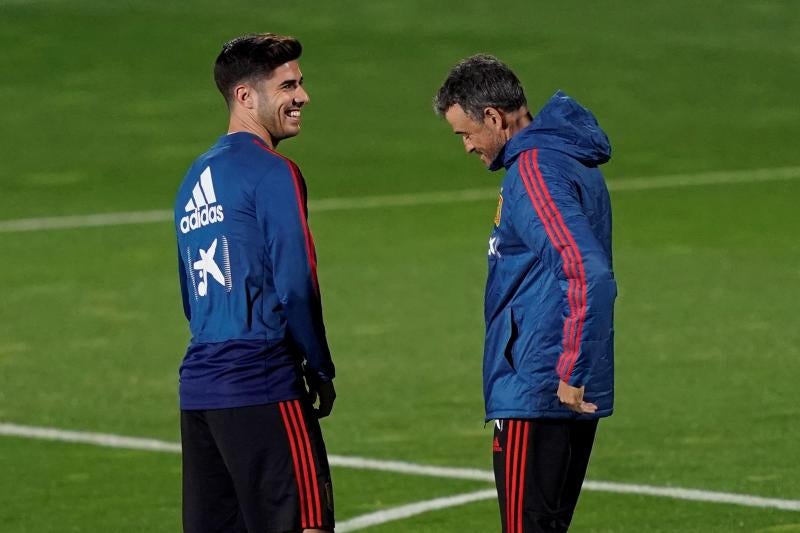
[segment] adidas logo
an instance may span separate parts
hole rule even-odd
[[[202,172],[199,182],[195,184],[192,193],[192,197],[187,203],[185,207],[185,211],[190,214],[181,218],[180,223],[181,232],[185,234],[192,230],[225,220],[222,205],[211,205],[217,202],[212,180],[211,170],[209,166]]]
[[[496,453],[502,453],[502,448],[499,441],[498,437],[494,437],[493,444],[493,452]]]

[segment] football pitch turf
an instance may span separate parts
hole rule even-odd
[[[297,34],[305,48],[301,64],[311,98],[300,136],[279,146],[303,168],[312,200],[406,195],[493,188],[502,179],[462,152],[460,141],[431,111],[431,99],[452,63],[476,51],[495,53],[516,71],[535,110],[559,87],[595,112],[615,151],[606,169],[614,210],[614,263],[619,289],[616,311],[616,414],[601,423],[588,475],[591,480],[800,500],[800,407],[794,397],[800,372],[800,241],[800,155],[797,149],[800,132],[800,2],[704,2],[356,2],[306,3],[0,0],[0,96],[3,103],[0,220],[169,209],[187,164],[224,133],[226,113],[209,73],[222,41],[249,30]],[[327,329],[337,368],[337,404],[323,427],[330,454],[484,470],[491,468],[491,426],[484,426],[481,392],[482,302],[487,246],[496,200],[491,193],[464,201],[368,207],[351,200],[334,209],[312,211]],[[102,227],[0,233],[0,423],[178,441],[177,370],[188,337],[178,295],[173,227],[167,221]],[[0,532],[175,532],[180,528],[180,463],[178,455],[0,435]],[[573,532],[800,532],[800,512],[628,494],[586,491],[581,496]],[[490,482],[333,467],[337,518],[343,522],[375,511],[492,488]],[[365,529],[377,532],[498,532],[498,503],[490,499],[416,515]],[[671,175],[664,187],[626,187],[631,178],[652,179]],[[711,176],[716,184],[689,185]]]

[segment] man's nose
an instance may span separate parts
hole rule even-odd
[[[294,95],[294,102],[299,105],[303,105],[310,102],[310,98],[306,90],[300,85]]]
[[[471,153],[475,151],[475,147],[474,146],[469,140],[465,139],[463,139],[464,148],[467,153]]]

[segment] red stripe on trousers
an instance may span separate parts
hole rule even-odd
[[[557,222],[561,225],[576,255],[578,268],[580,273],[579,294],[580,298],[579,302],[578,315],[576,318],[577,324],[577,331],[575,335],[575,340],[574,351],[566,369],[564,381],[568,381],[578,356],[580,341],[586,313],[586,293],[587,289],[585,272],[582,258],[579,249],[567,227],[560,213],[556,207]],[[539,169],[537,157],[538,151],[534,149],[533,156],[533,165],[536,176],[539,182],[540,182],[549,201],[552,202]]]
[[[563,336],[564,340],[564,352],[568,353],[574,348],[574,322],[571,318],[576,315],[577,302],[575,300],[575,285],[574,280],[577,276],[574,266],[574,257],[558,227],[553,224],[555,216],[545,201],[542,193],[538,188],[533,176],[529,160],[531,152],[525,152],[521,157],[520,172],[532,203],[545,228],[547,234],[553,245],[562,257],[564,271],[568,280],[568,289],[567,294],[570,314],[564,322]],[[560,369],[562,361],[560,357],[557,367],[558,376],[563,375]]]
[[[514,430],[513,420],[507,420],[508,428],[506,442],[506,459],[505,482],[505,501],[506,507],[505,512],[507,533],[513,533],[513,527],[511,521],[511,459],[513,452],[513,428]]]
[[[519,511],[517,504],[517,501],[519,496],[518,471],[520,460],[520,441],[521,435],[519,427],[516,427],[514,438],[514,454],[512,458],[511,502],[509,521],[513,526],[511,530],[512,533],[518,533],[519,531],[516,518]]]
[[[301,431],[305,444],[308,459],[310,467],[311,482],[313,487],[312,491],[314,508],[316,512],[316,521],[312,523],[311,527],[322,526],[322,512],[319,487],[315,462],[308,432],[300,402],[296,399],[293,403],[300,422]]]
[[[299,170],[294,162],[270,148],[258,139],[252,139],[255,144],[270,153],[279,157],[287,163],[293,178],[293,182],[298,209],[305,240],[305,245],[313,283],[316,291],[319,293],[319,286],[317,274],[316,253],[312,235],[308,226],[305,205],[305,198],[302,192],[301,181],[299,175]]]
[[[564,381],[568,381],[579,353],[579,348],[586,309],[586,280],[582,257],[572,235],[569,231],[557,206],[551,197],[538,166],[538,150],[534,149],[524,162],[527,166],[528,173],[527,178],[535,187],[537,184],[545,201],[541,202],[543,206],[552,207],[552,219],[555,223],[552,228],[566,237],[566,242],[562,241],[562,247],[560,251],[564,265],[564,270],[569,280],[568,299],[571,292],[573,296],[570,300],[570,315],[565,323],[565,331],[569,332],[564,338],[564,351],[559,360],[557,368],[559,375]],[[530,168],[531,162],[536,180],[531,177]],[[577,264],[577,273],[574,269]],[[571,322],[571,327],[566,326]]]
[[[309,476],[308,453],[305,447],[297,417],[293,409],[294,400],[287,403],[287,410],[294,429],[294,434],[297,440],[298,452],[303,471],[304,486],[306,507],[308,518],[308,523],[307,528],[314,527],[315,523],[315,519],[313,503],[313,498],[311,490],[311,481]]]
[[[518,532],[524,532],[523,526],[524,506],[525,473],[527,454],[529,433],[531,424],[530,421],[523,421],[524,430],[522,437],[522,447],[521,456],[520,477],[518,495],[517,513],[518,527]]]
[[[300,503],[301,525],[303,529],[308,528],[307,508],[301,472],[300,471],[298,456],[294,433],[288,418],[286,402],[279,402],[279,406],[289,441],[294,467],[295,476],[297,484]]]

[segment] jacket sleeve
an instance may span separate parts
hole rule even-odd
[[[514,183],[517,188],[512,213],[512,221],[521,238],[558,280],[562,298],[563,319],[561,352],[556,367],[560,379],[573,386],[579,387],[585,384],[596,360],[604,351],[613,326],[613,306],[616,295],[616,285],[611,268],[611,260],[592,230],[589,220],[582,207],[577,188],[557,165],[539,164],[537,150],[522,153],[517,164],[519,174]]]
[[[188,288],[186,276],[186,266],[184,262],[184,257],[179,246],[177,250],[178,266],[178,275],[180,284],[180,288],[184,313],[188,321],[191,320],[191,307],[190,305]]]
[[[316,254],[313,239],[308,226],[305,183],[299,169],[291,161],[279,161],[257,185],[255,197],[257,217],[267,239],[267,249],[272,267],[274,285],[285,314],[290,340],[302,353],[310,367],[322,381],[331,381],[336,374],[326,338],[316,267]]]

